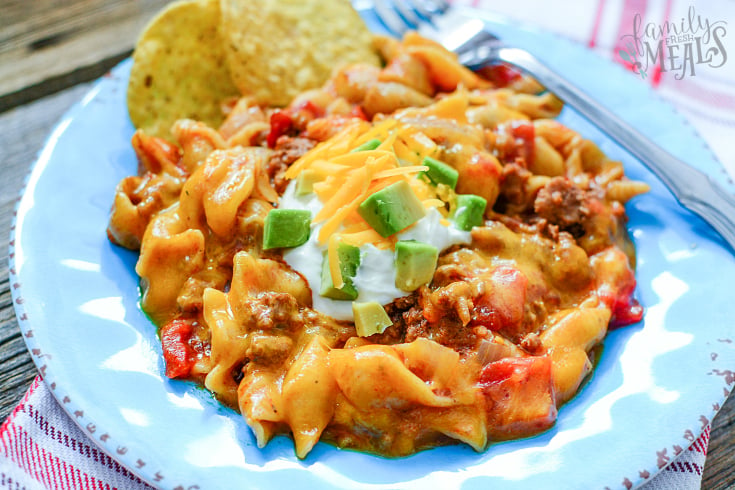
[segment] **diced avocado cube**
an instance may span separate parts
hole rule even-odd
[[[430,244],[418,241],[410,240],[402,240],[395,243],[395,267],[396,271],[395,280],[396,287],[404,291],[410,292],[416,290],[422,285],[430,283],[433,278],[437,263],[438,257],[438,249],[434,246]]]
[[[382,142],[378,139],[371,139],[355,148],[350,151],[353,152],[366,151],[375,150]]]
[[[455,190],[458,180],[458,171],[449,165],[445,163],[428,156],[425,156],[422,162],[422,165],[427,166],[428,170],[422,174],[426,175],[434,185],[444,184]]]
[[[340,243],[337,247],[337,253],[340,270],[344,284],[342,288],[335,288],[329,265],[328,257],[325,255],[322,266],[320,293],[323,296],[339,300],[353,300],[357,298],[358,292],[354,285],[352,280],[355,276],[360,263],[360,251],[358,247],[344,243]]]
[[[317,175],[315,171],[311,169],[306,169],[301,172],[297,175],[296,181],[295,194],[298,196],[309,194],[313,192],[313,185],[317,180]]]
[[[469,231],[475,226],[481,226],[484,222],[484,214],[487,203],[486,199],[473,194],[462,194],[457,196],[456,206],[449,218],[454,221],[456,227],[465,231]]]
[[[392,321],[383,307],[380,303],[373,301],[368,302],[353,302],[352,307],[356,331],[358,336],[365,337],[382,332],[388,327],[392,325]]]
[[[363,219],[383,237],[387,237],[413,224],[424,216],[426,211],[422,203],[405,180],[401,180],[382,189],[368,196],[358,207],[358,212]]]
[[[276,248],[296,247],[306,242],[309,238],[310,233],[311,215],[310,211],[306,210],[280,209],[273,209],[266,216],[264,223],[263,246],[265,250]]]

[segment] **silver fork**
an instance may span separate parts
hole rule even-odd
[[[681,205],[698,215],[713,227],[735,251],[735,197],[709,176],[678,159],[645,137],[609,110],[541,63],[528,51],[507,45],[487,30],[484,22],[456,11],[444,0],[377,0],[368,2],[357,0],[353,3],[358,10],[370,4],[381,21],[392,35],[400,36],[408,30],[417,30],[422,34],[439,42],[459,55],[460,61],[468,67],[475,68],[504,62],[523,70],[613,139],[654,172],[657,176],[672,192]]]

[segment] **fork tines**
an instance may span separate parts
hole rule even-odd
[[[435,16],[440,15],[449,9],[449,3],[443,0],[375,0],[374,5],[375,12],[388,31],[396,36],[400,36],[408,30],[416,30],[427,24],[432,24],[432,20]]]

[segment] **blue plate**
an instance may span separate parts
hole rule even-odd
[[[104,235],[116,182],[137,170],[130,141],[133,131],[126,112],[125,94],[130,61],[126,61],[97,83],[92,91],[60,121],[39,157],[18,206],[11,251],[11,280],[21,286],[13,290],[19,321],[32,356],[57,399],[94,442],[132,472],[160,488],[280,488],[297,483],[301,489],[320,488],[625,488],[647,480],[691,443],[713,417],[733,387],[732,368],[735,364],[735,259],[719,236],[698,218],[679,206],[665,187],[639,163],[575,113],[565,109],[560,120],[597,142],[611,157],[622,160],[630,177],[651,183],[651,192],[629,203],[629,227],[638,249],[638,298],[647,310],[643,322],[609,333],[597,369],[578,395],[561,409],[556,426],[537,437],[491,445],[483,454],[463,446],[443,447],[394,461],[319,444],[303,462],[295,457],[290,439],[279,437],[260,450],[243,419],[191,383],[166,380],[155,329],[139,308],[135,254],[111,245]],[[690,126],[634,76],[565,39],[487,17],[490,28],[508,40],[529,49],[675,155],[712,174],[727,185],[723,170]]]

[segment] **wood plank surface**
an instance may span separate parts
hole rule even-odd
[[[4,420],[26,391],[31,381],[36,375],[36,369],[27,350],[18,326],[11,300],[10,285],[8,279],[8,256],[10,229],[16,202],[28,172],[38,152],[42,147],[53,126],[67,109],[88,91],[88,85],[82,84],[60,93],[0,114],[0,388],[0,420]]]
[[[138,1],[112,0],[81,0],[69,1],[47,0],[1,0],[0,5],[0,112],[37,98],[99,77],[130,53],[140,32],[153,15],[171,0],[144,0]]]

